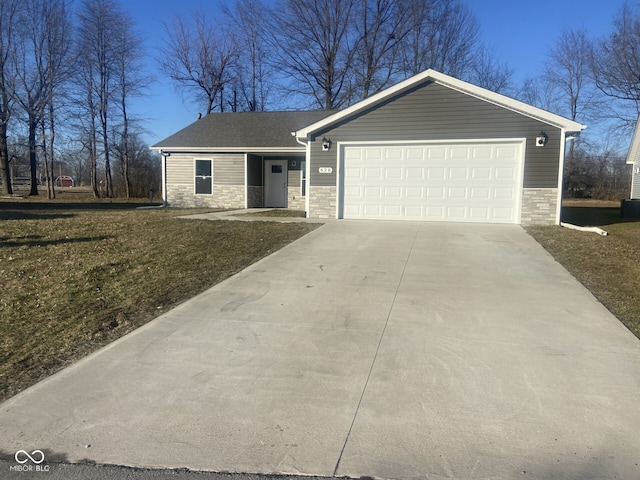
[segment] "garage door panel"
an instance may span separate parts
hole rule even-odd
[[[430,179],[444,179],[446,170],[444,167],[437,167],[435,168],[427,168],[427,178]]]
[[[402,187],[398,186],[393,186],[391,187],[385,187],[384,192],[384,197],[387,198],[401,198],[402,196]]]
[[[423,155],[430,160],[445,160],[447,157],[447,149],[444,147],[423,147],[423,150],[427,150]]]
[[[367,198],[373,198],[378,199],[382,198],[382,188],[379,186],[373,186],[369,187],[365,187],[364,190],[364,197]]]
[[[516,223],[518,219],[523,146],[521,142],[490,142],[477,144],[434,144],[355,146],[344,146],[343,162],[344,180],[342,213],[345,218],[400,219],[446,221]]]
[[[362,195],[362,188],[358,186],[347,186],[349,187],[345,187],[344,196],[349,199],[359,199]],[[352,202],[348,202],[346,203],[350,203]]]
[[[424,198],[424,191],[422,187],[407,187],[405,190],[405,197],[408,199],[420,199]]]
[[[490,217],[490,207],[470,207],[469,210],[469,215],[471,219],[478,220],[488,220]]]
[[[494,198],[498,199],[507,200],[514,200],[515,198],[515,193],[514,189],[508,188],[495,188],[493,192],[494,194]]]
[[[364,178],[367,179],[381,179],[383,178],[382,173],[382,168],[365,168],[364,171]]]
[[[495,169],[495,177],[498,179],[515,179],[516,175],[516,171],[515,168],[505,167],[499,167]]]
[[[455,187],[453,188],[448,188],[447,191],[447,198],[454,200],[465,200],[467,197],[467,188],[465,187]]]
[[[403,169],[399,167],[395,168],[385,168],[385,178],[390,179],[398,179],[402,178],[402,171]]]
[[[405,171],[405,177],[409,179],[422,180],[424,177],[424,169],[422,168],[412,167],[408,167]]]
[[[426,198],[429,199],[444,199],[445,197],[445,188],[443,187],[427,187],[427,194]]]
[[[476,179],[487,179],[487,180],[491,178],[491,173],[492,169],[490,167],[486,167],[478,168],[476,167],[471,169],[471,178]]]
[[[364,216],[375,217],[380,217],[382,212],[381,205],[364,205],[362,211],[362,212]]]
[[[384,205],[383,210],[385,216],[388,217],[402,218],[403,209],[402,205]]]
[[[491,193],[492,189],[487,187],[481,187],[479,188],[471,188],[470,191],[471,192],[470,197],[472,199],[490,199],[491,197]]]
[[[467,179],[468,177],[468,169],[463,167],[464,168],[449,168],[449,173],[448,178],[453,179]]]

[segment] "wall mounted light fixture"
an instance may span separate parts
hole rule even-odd
[[[331,146],[331,141],[325,137],[322,140],[322,149],[323,151],[327,151],[330,150]]]
[[[543,147],[547,144],[548,140],[548,135],[543,131],[541,131],[536,138],[536,146],[539,147]]]

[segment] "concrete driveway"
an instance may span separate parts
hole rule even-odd
[[[330,223],[82,361],[0,405],[0,451],[11,458],[17,450],[43,450],[49,460],[236,472],[286,473],[397,478],[516,478],[563,479],[640,478],[640,342],[518,226],[339,221]]]

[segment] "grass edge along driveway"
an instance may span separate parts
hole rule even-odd
[[[640,221],[636,219],[622,219],[619,214],[619,202],[579,201],[564,201],[562,212],[562,221],[582,226],[599,226],[608,232],[607,236],[577,231],[557,226],[529,226],[525,229],[540,244],[581,283],[614,315],[636,336],[640,339],[640,260]]]
[[[318,227],[307,223],[241,222],[180,219],[176,215],[202,212],[176,209],[136,210],[127,204],[66,204],[0,202],[0,400],[4,400],[153,319],[165,311],[209,288]]]

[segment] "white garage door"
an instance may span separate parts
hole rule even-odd
[[[343,145],[342,152],[341,214],[343,218],[356,219],[387,219],[506,223],[515,223],[519,221],[519,204],[521,200],[523,142],[511,142],[395,145]]]

